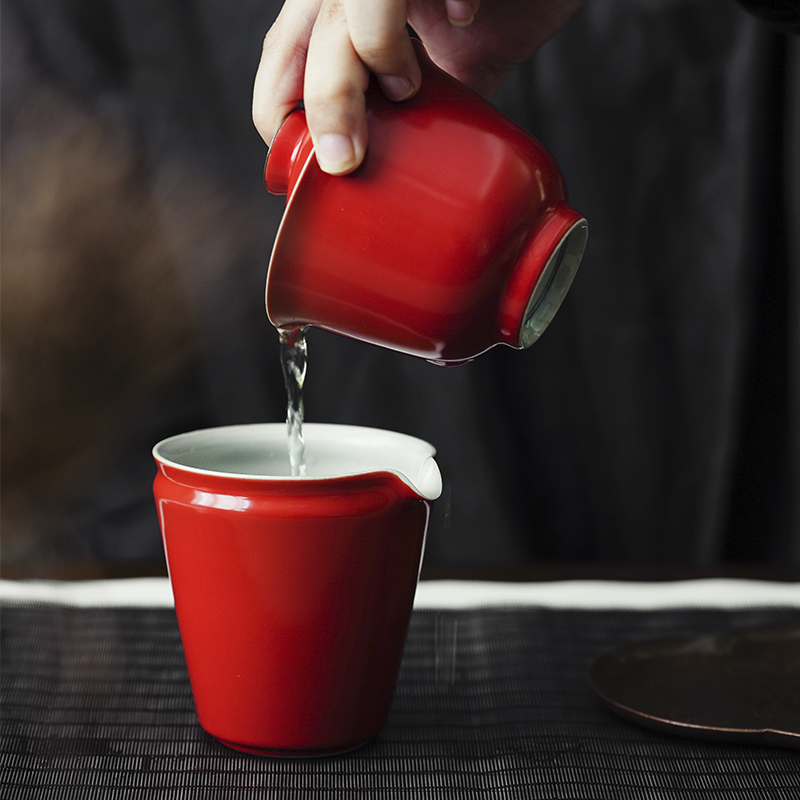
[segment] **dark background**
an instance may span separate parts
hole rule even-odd
[[[800,568],[800,272],[800,40],[729,0],[590,0],[562,31],[509,79],[494,102],[544,143],[563,168],[572,204],[590,220],[589,247],[569,297],[542,340],[523,353],[499,347],[466,366],[447,369],[320,331],[310,331],[305,419],[379,426],[423,437],[436,446],[446,488],[435,509],[426,558],[427,568],[569,563],[708,569],[743,563]],[[264,316],[263,293],[268,258],[284,201],[268,196],[261,181],[266,150],[250,121],[251,88],[262,40],[281,5],[273,0],[106,0],[5,0],[2,9],[2,340],[2,553],[4,574],[33,574],[31,565],[73,563],[158,564],[163,560],[152,494],[152,444],[167,435],[204,426],[284,419],[285,405],[276,334]]]

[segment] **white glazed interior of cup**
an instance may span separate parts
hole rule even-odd
[[[286,425],[281,422],[204,429],[171,437],[154,446],[153,454],[158,462],[201,474],[273,480],[315,480],[385,471],[395,473],[424,499],[435,500],[441,494],[442,484],[441,475],[434,459],[435,449],[425,441],[403,434],[377,429],[343,425],[305,424],[303,428],[306,451],[306,476],[292,477],[288,454]]]

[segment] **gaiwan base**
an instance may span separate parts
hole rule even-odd
[[[251,747],[239,744],[215,737],[219,742],[227,747],[244,753],[266,757],[287,758],[312,758],[339,755],[353,751],[364,746],[375,737],[370,737],[357,743],[338,747],[315,749],[278,749]]]

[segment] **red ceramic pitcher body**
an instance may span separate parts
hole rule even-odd
[[[549,324],[568,290],[583,254],[587,236],[587,221],[568,205],[563,177],[552,156],[534,138],[461,83],[434,66],[418,41],[415,45],[422,70],[422,86],[417,96],[400,104],[389,102],[375,85],[366,93],[370,143],[364,163],[353,175],[332,178],[318,168],[303,111],[291,113],[276,135],[266,164],[265,179],[270,193],[287,195],[287,207],[272,251],[265,300],[270,321],[279,329],[312,325],[443,364],[465,362],[499,343],[522,349],[532,344]]]
[[[229,747],[262,755],[307,756],[346,751],[374,737],[387,722],[412,609],[431,504],[441,490],[441,479],[430,444],[388,431],[333,425],[305,425],[308,476],[291,478],[283,423],[210,429],[177,436],[160,443],[153,451],[159,468],[154,488],[177,617],[198,717],[202,727]]]

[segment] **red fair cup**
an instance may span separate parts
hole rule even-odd
[[[318,168],[303,110],[291,113],[276,135],[266,164],[265,179],[270,193],[287,196],[287,207],[273,248],[266,289],[267,313],[279,330],[312,325],[440,363],[466,362],[499,343],[525,349],[539,337],[559,309],[581,261],[587,238],[587,221],[567,204],[565,184],[556,162],[540,143],[489,103],[431,63],[420,42],[414,42],[423,74],[420,92],[405,103],[390,103],[374,84],[367,93],[369,148],[364,162],[355,174],[332,178]]]
[[[203,728],[226,745],[242,751],[267,755],[321,755],[353,749],[378,734],[385,724],[391,704],[410,618],[430,510],[442,487],[433,447],[415,438],[385,431],[336,425],[305,425],[307,477],[290,477],[284,423],[211,429],[180,435],[161,442],[153,449],[158,468],[154,489],[177,616],[198,717]]]

